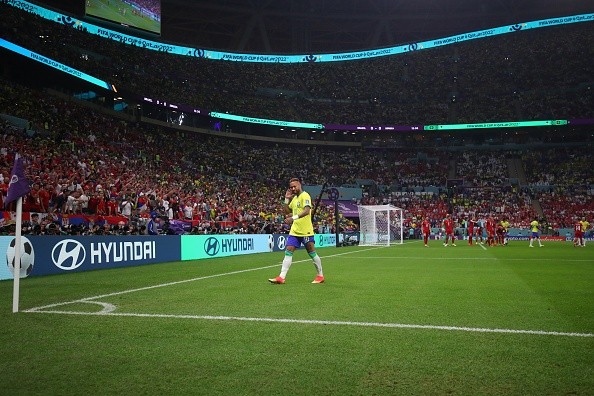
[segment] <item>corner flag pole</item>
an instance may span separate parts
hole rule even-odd
[[[5,202],[4,203],[5,207],[12,202],[16,201],[16,209],[15,254],[13,274],[14,279],[13,296],[13,313],[18,312],[19,303],[20,281],[21,257],[22,215],[22,200],[30,191],[29,183],[25,175],[24,170],[23,159],[16,152],[14,164]]]
[[[19,197],[16,204],[16,221],[15,244],[15,259],[13,273],[14,278],[13,287],[13,313],[17,313],[19,310],[20,282],[21,256],[21,245],[22,223],[22,197]]]

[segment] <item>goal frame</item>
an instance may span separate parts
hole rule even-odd
[[[403,209],[387,204],[389,205],[358,205],[360,229],[359,230],[359,246],[389,246],[392,244],[403,244],[403,237],[404,233],[403,226]],[[395,214],[396,221],[394,225],[392,221],[393,214]],[[387,217],[390,221],[382,221]]]

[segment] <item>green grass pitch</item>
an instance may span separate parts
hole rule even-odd
[[[133,7],[119,0],[86,0],[86,14],[117,22],[126,24],[126,25],[157,33],[161,32],[160,22],[149,18],[133,14]]]
[[[297,251],[285,285],[271,285],[266,280],[279,274],[282,252],[198,261],[172,263],[24,279],[21,283],[21,313],[11,314],[12,281],[1,282],[0,380],[4,394],[118,394],[341,395],[440,394],[594,395],[594,245],[575,249],[569,243],[549,242],[542,248],[529,248],[527,242],[514,241],[505,247],[484,248],[459,242],[457,247],[445,247],[433,240],[428,249],[416,241],[386,248],[349,247],[320,249],[327,283],[313,286],[314,267],[304,251]]]

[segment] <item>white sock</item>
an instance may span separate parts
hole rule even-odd
[[[287,274],[292,263],[293,254],[292,253],[287,251],[282,262],[282,266],[280,275],[278,275],[282,278],[285,278]]]
[[[310,253],[310,257],[311,257],[316,268],[317,274],[319,276],[323,276],[323,273],[321,259],[315,252],[311,252],[313,253]]]

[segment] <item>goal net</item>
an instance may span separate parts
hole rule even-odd
[[[359,246],[389,246],[392,244],[403,244],[403,209],[390,205],[358,205],[360,225],[360,231]]]

